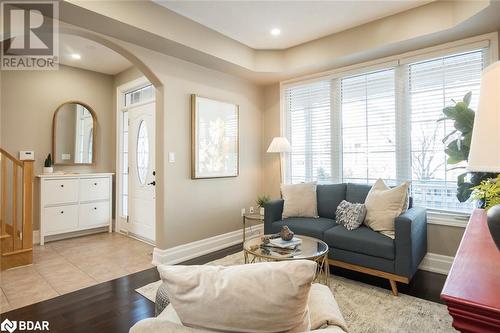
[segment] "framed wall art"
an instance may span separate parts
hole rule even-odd
[[[232,177],[237,177],[239,173],[239,107],[235,104],[216,100],[192,94],[191,99],[192,162],[191,179],[198,179]]]

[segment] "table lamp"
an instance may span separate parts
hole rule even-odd
[[[274,137],[267,150],[268,153],[279,153],[280,155],[280,184],[282,181],[282,154],[291,151],[291,146],[289,142],[286,137]]]
[[[468,171],[500,173],[500,60],[485,69],[482,74],[478,109],[475,116],[472,138],[468,162]],[[489,209],[487,215],[488,226],[492,237],[498,249],[500,250],[500,205],[496,205]]]

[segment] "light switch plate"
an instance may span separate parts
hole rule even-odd
[[[35,160],[35,158],[34,151],[19,151],[19,159],[22,160]]]
[[[175,163],[175,152],[169,152],[168,155],[168,159],[169,163]]]

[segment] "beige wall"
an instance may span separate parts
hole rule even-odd
[[[446,226],[444,225],[428,224],[428,230],[427,234],[428,238],[428,252],[449,256],[455,256],[457,250],[463,235],[465,228],[461,227]]]
[[[262,142],[263,162],[263,193],[270,195],[272,199],[280,197],[280,161],[279,154],[271,153],[267,153],[266,151],[273,138],[280,135],[280,85],[277,83],[264,87],[264,102],[263,125],[263,138]]]
[[[158,112],[163,112],[163,142],[160,151],[162,156],[155,156],[164,163],[164,198],[157,197],[157,204],[165,204],[165,217],[157,220],[157,247],[163,249],[241,229],[240,209],[244,207],[254,206],[257,195],[261,193],[262,129],[262,88],[241,79],[138,47],[127,44],[128,48],[144,62],[163,84],[159,89],[164,103],[162,109],[157,110],[157,120],[161,121]],[[191,138],[190,95],[193,93],[238,104],[240,108],[240,168],[238,177],[200,180],[192,180],[190,176],[191,160]],[[141,73],[134,69],[130,69],[115,76],[115,85],[118,86],[139,77]],[[171,164],[166,161],[169,152],[175,152],[177,161]]]
[[[2,148],[16,156],[20,150],[35,150],[35,174],[41,173],[45,158],[51,150],[52,136],[52,121],[54,112],[59,105],[70,100],[82,101],[92,107],[97,114],[96,165],[91,167],[73,166],[55,166],[55,170],[102,171],[110,172],[115,170],[114,158],[115,140],[113,121],[113,77],[95,72],[63,66],[57,71],[3,71],[1,77],[1,134]],[[34,201],[34,229],[39,229],[38,201],[39,203],[38,189],[36,185]]]

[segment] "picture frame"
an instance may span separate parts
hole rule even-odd
[[[192,142],[191,157],[191,179],[203,179],[237,177],[239,174],[239,105],[232,103],[213,99],[193,94],[191,96],[191,138]]]

